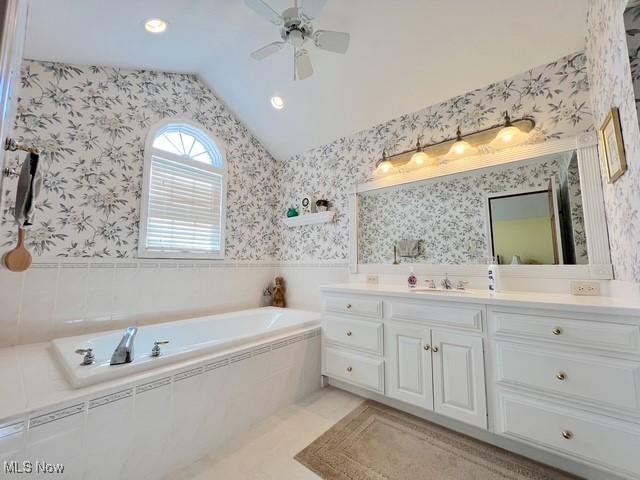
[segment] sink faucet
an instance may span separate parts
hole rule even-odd
[[[134,345],[134,338],[138,329],[135,327],[128,327],[125,331],[123,336],[120,342],[114,351],[111,358],[110,365],[116,365],[123,364],[132,362],[134,357],[133,349]]]
[[[452,285],[451,281],[448,277],[448,275],[449,274],[445,273],[445,277],[441,282],[441,287],[446,290],[450,290],[452,289]]]

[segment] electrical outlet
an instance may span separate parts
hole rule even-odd
[[[572,295],[583,296],[597,296],[601,295],[601,290],[599,282],[589,281],[572,281],[571,284],[571,291]]]
[[[379,279],[378,275],[367,275],[367,279],[366,280],[367,284],[374,285],[378,285],[379,281]]]

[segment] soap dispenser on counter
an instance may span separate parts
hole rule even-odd
[[[499,291],[500,287],[500,274],[499,257],[492,257],[490,263],[488,267],[488,285],[490,293],[495,293]]]
[[[417,278],[414,273],[414,268],[410,266],[409,270],[408,283],[408,287],[411,288],[416,288],[417,284]]]

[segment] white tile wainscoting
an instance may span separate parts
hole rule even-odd
[[[148,480],[161,478],[169,471],[188,466],[201,457],[212,454],[226,442],[281,408],[309,395],[320,387],[320,329],[315,327],[304,331],[204,360],[187,367],[176,368],[175,372],[150,375],[133,383],[86,395],[0,424],[0,459],[9,461],[38,460],[65,466],[65,479],[98,479]]]
[[[275,263],[195,262],[173,261],[111,261],[63,259],[58,262],[38,260],[25,273],[15,273],[0,268],[0,347],[45,341],[56,338],[145,324],[182,319],[202,315],[259,307],[263,290],[274,277],[276,270]]]

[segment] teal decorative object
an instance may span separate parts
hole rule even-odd
[[[297,209],[293,207],[292,207],[288,209],[287,213],[287,217],[289,218],[293,217],[297,217],[299,214]]]

